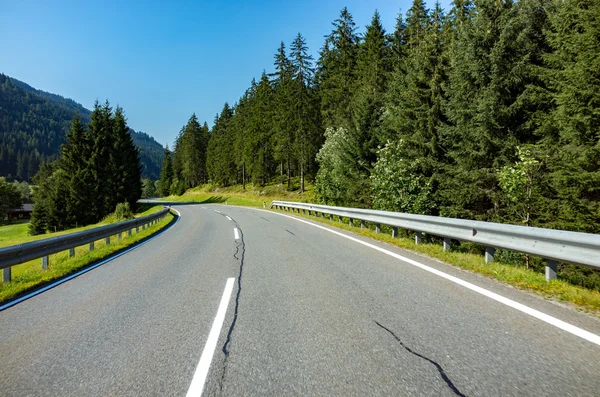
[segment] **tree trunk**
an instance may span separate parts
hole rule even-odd
[[[291,170],[290,159],[288,155],[287,164],[287,190],[290,191],[291,189]]]
[[[243,186],[243,190],[245,190],[246,184],[245,167],[245,163],[244,161],[242,168],[242,176]]]

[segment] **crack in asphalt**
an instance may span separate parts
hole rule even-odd
[[[287,229],[285,229],[287,232],[295,236],[295,234]]]
[[[245,244],[243,232],[236,220],[230,217],[237,228],[240,235],[239,243],[236,244],[236,250],[233,257],[240,262],[237,280],[238,287],[235,300],[235,308],[232,321],[229,328],[225,342],[222,348],[222,351],[225,357],[224,357],[221,377],[219,383],[219,390],[222,391],[225,379],[228,361],[230,350],[230,346],[233,332],[237,321],[240,297],[242,289],[242,280],[245,251]]]
[[[395,333],[378,322],[374,320],[377,325],[389,333],[399,342],[402,347],[410,353],[429,362],[435,366],[440,374],[442,378],[451,390],[457,395],[463,397],[467,397],[461,392],[460,392],[447,375],[441,365],[429,358],[418,353],[414,351],[404,344],[400,338],[394,334]]]

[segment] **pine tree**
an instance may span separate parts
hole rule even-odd
[[[553,1],[551,7],[544,7],[551,10],[546,35],[550,45],[546,58],[549,70],[543,77],[552,94],[551,103],[555,103],[555,108],[540,129],[544,137],[543,143],[548,147],[549,176],[550,192],[547,196],[551,204],[548,209],[547,224],[557,228],[597,233],[600,228],[600,142],[600,63],[600,2],[593,0],[575,0],[567,2]]]
[[[320,127],[317,102],[313,84],[314,74],[312,67],[312,57],[308,53],[305,40],[299,32],[291,46],[291,56],[290,61],[293,77],[291,107],[295,122],[294,124],[295,134],[293,139],[295,156],[297,160],[300,176],[300,193],[304,192],[305,186],[305,175],[314,170],[313,175],[316,173],[315,156],[321,145],[323,140]]]
[[[319,88],[319,95],[321,99],[321,109],[323,122],[325,127],[334,126],[349,128],[351,124],[351,101],[358,51],[359,38],[356,33],[356,28],[352,16],[345,7],[341,12],[339,18],[333,23],[334,29],[327,38],[320,55],[319,66],[320,71],[318,80]]]
[[[170,195],[170,188],[173,181],[173,174],[172,157],[168,145],[167,145],[164,152],[164,156],[161,170],[160,179],[160,190],[159,194],[164,197]]]
[[[293,99],[294,93],[293,72],[292,65],[286,54],[284,42],[282,42],[275,57],[275,67],[276,71],[273,75],[274,78],[272,82],[275,96],[273,118],[274,140],[273,146],[274,148],[274,159],[279,163],[281,182],[283,184],[284,170],[285,169],[288,190],[291,189],[291,174],[293,165],[294,155],[295,134],[294,133],[296,119],[293,114]]]

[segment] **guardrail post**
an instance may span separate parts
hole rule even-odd
[[[144,222],[142,225],[142,230],[145,230],[146,226],[146,225]]]
[[[110,245],[110,236],[109,236],[105,238],[105,241],[106,245]]]
[[[340,216],[338,217],[339,223],[343,223],[343,218]]]
[[[415,235],[415,244],[421,244],[422,242],[422,232],[417,231]]]
[[[349,226],[353,226],[353,219],[351,218],[349,218]]]
[[[490,263],[494,261],[495,248],[491,247],[486,247],[485,250],[485,263]]]
[[[42,256],[42,268],[43,270],[47,270],[48,268],[49,257],[48,256],[44,256],[43,258]]]
[[[451,239],[447,238],[444,238],[443,243],[443,250],[445,251],[449,251],[451,246]]]
[[[122,234],[120,231],[118,234],[118,240],[121,240],[122,238]]]
[[[376,224],[376,233],[380,233],[381,231],[381,226],[380,224]]]
[[[94,246],[94,241],[93,241],[89,243],[89,250],[92,251],[93,251],[95,247]]]
[[[8,267],[3,269],[3,279],[2,281],[6,283],[11,281],[11,267]]]
[[[74,257],[75,253],[75,248],[73,247],[69,249],[69,257]]]
[[[557,276],[557,261],[548,259],[546,260],[545,275],[546,281],[556,280]]]
[[[333,220],[333,215],[331,214],[329,214],[329,220]]]
[[[139,226],[136,226],[136,233],[139,233]]]
[[[360,224],[360,228],[363,229],[366,227],[365,222],[364,220],[361,220]]]
[[[128,235],[131,236],[132,234],[132,229],[129,229],[128,231]]]
[[[392,228],[392,237],[394,238],[398,237],[398,227],[394,226]]]

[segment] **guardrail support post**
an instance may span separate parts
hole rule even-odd
[[[546,261],[545,273],[546,281],[556,280],[557,276],[557,261],[548,259]]]
[[[415,235],[415,244],[421,244],[422,242],[422,232],[417,231]]]
[[[485,247],[485,263],[490,263],[494,261],[495,248],[491,247]]]
[[[381,226],[380,224],[376,224],[376,233],[380,233],[381,231]]]
[[[146,225],[144,222],[142,225],[142,230],[145,230],[146,226]]]
[[[136,233],[139,233],[139,226],[136,226]]]
[[[105,238],[105,241],[106,245],[110,245],[110,236],[109,236]]]
[[[43,270],[47,270],[48,268],[49,257],[48,256],[44,256],[43,258],[42,256],[42,268]]]
[[[451,246],[451,239],[447,238],[444,238],[443,243],[443,250],[445,251],[449,251]]]
[[[118,234],[118,240],[121,240],[122,238],[122,234],[120,231]]]
[[[3,269],[3,280],[2,280],[4,283],[12,281],[11,280],[11,267],[8,267]]]
[[[392,228],[392,237],[394,238],[398,237],[398,227],[394,226]]]
[[[93,241],[89,243],[89,250],[92,251],[93,251],[95,247],[94,246],[94,241]]]
[[[75,248],[73,247],[69,249],[69,257],[74,257],[75,253]]]
[[[333,220],[333,215],[331,214],[329,214],[329,220]]]
[[[343,223],[343,218],[340,216],[338,217],[339,223]]]
[[[351,218],[349,218],[349,226],[353,226],[353,219]]]
[[[363,229],[366,227],[365,222],[364,220],[361,220],[360,224],[360,228]]]
[[[132,234],[132,229],[129,229],[128,231],[128,235],[131,236]]]

